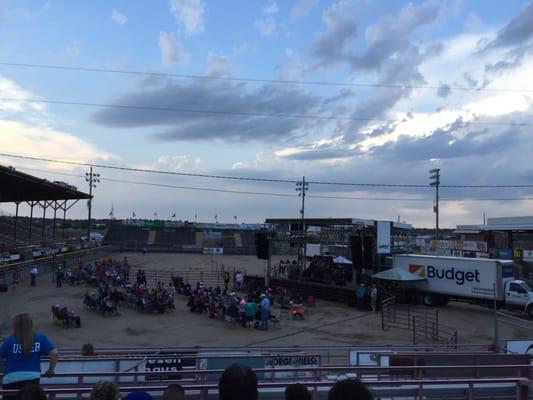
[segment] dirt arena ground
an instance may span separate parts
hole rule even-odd
[[[56,288],[50,273],[38,276],[38,286],[32,287],[26,282],[15,291],[10,289],[8,293],[0,293],[0,337],[9,334],[11,316],[23,312],[29,312],[36,322],[38,329],[51,337],[59,347],[79,347],[85,343],[106,347],[205,346],[294,345],[318,345],[335,344],[339,345],[412,344],[411,332],[395,329],[382,331],[380,313],[362,312],[346,306],[319,300],[315,308],[308,308],[305,320],[282,320],[280,329],[272,329],[266,332],[241,328],[227,328],[223,322],[208,319],[206,315],[193,314],[188,311],[185,298],[179,295],[176,301],[176,311],[165,314],[143,314],[134,309],[121,309],[121,316],[104,316],[84,308],[82,302],[86,287],[65,285],[61,288]],[[263,274],[264,262],[253,256],[217,256],[186,254],[155,254],[121,253],[113,256],[120,258],[127,256],[134,272],[138,268],[149,270],[167,270],[189,268],[208,270],[216,264],[246,270],[248,274]],[[493,333],[493,317],[490,310],[476,306],[452,303],[440,308],[440,322],[457,329],[459,343],[490,344]],[[52,323],[51,308],[53,304],[66,305],[82,317],[82,329],[64,329]],[[500,327],[501,339],[527,339],[527,332],[507,327]],[[280,310],[274,307],[274,313],[279,314]]]

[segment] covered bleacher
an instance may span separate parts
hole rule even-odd
[[[202,224],[190,223],[177,223],[173,221],[133,220],[116,220],[111,222],[104,240],[105,244],[114,246],[122,250],[137,251],[144,250],[160,252],[186,252],[201,253],[207,249],[218,248],[222,249],[223,254],[231,254],[250,255],[255,254],[255,229],[240,229],[238,225],[229,226],[211,226],[207,227]]]
[[[67,211],[80,200],[89,199],[90,195],[79,191],[74,187],[61,182],[53,182],[18,171],[12,167],[0,166],[0,203],[15,203],[15,212],[14,216],[4,215],[0,217],[0,240],[2,253],[34,246],[48,245],[59,237],[64,238],[64,222],[62,233],[57,228],[58,212],[62,214],[63,222],[65,221]],[[19,217],[22,205],[29,206],[29,217]],[[47,213],[50,209],[53,213],[53,218],[47,219]],[[36,208],[42,209],[42,215],[36,216]]]

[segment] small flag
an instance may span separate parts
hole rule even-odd
[[[113,217],[114,213],[114,208],[112,203],[112,205],[111,210],[109,214],[109,216]]]
[[[217,214],[215,214],[215,220],[217,220]]]
[[[237,216],[234,216],[234,220],[237,220]]]
[[[197,213],[195,213],[195,219],[197,219]]]
[[[133,218],[137,217],[136,216],[135,212],[133,210],[132,217]]]
[[[154,212],[154,217],[157,217],[157,212]]]
[[[172,218],[175,218],[176,217],[176,213],[175,212],[172,216]]]

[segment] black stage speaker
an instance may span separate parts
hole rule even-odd
[[[352,236],[351,239],[351,253],[353,265],[357,270],[361,269],[363,265],[363,254],[362,241],[360,236]]]
[[[365,269],[372,269],[373,267],[374,242],[374,241],[373,237],[369,236],[365,236],[363,240],[363,261]]]
[[[255,234],[255,240],[256,254],[258,259],[261,259],[268,260],[268,250],[269,244],[266,233],[260,232],[256,233]]]
[[[0,284],[0,292],[7,292],[8,290],[8,285],[4,283],[2,284]]]

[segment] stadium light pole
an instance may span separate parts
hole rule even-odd
[[[429,171],[430,175],[430,186],[435,187],[436,191],[435,195],[435,199],[434,212],[436,216],[435,240],[439,240],[439,196],[440,174],[440,169],[433,169]]]
[[[90,240],[91,226],[92,201],[92,194],[93,188],[96,188],[96,184],[100,182],[100,174],[96,173],[93,173],[93,167],[90,167],[90,172],[86,173],[85,178],[89,185],[89,189],[88,210],[88,221],[87,236],[87,240]]]
[[[300,212],[301,216],[302,234],[302,238],[301,242],[303,247],[302,255],[303,253],[302,271],[305,271],[306,267],[306,240],[305,217],[305,199],[306,193],[308,189],[308,184],[305,180],[305,176],[303,176],[302,181],[298,181],[296,184],[296,191],[298,192],[298,196],[302,198],[302,203]]]

